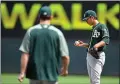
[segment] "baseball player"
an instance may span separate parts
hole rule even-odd
[[[62,62],[61,75],[66,76],[68,73],[69,57],[69,53],[67,44],[64,36],[62,32],[57,28],[51,25],[50,26],[51,20],[51,11],[49,7],[47,6],[43,6],[40,10],[39,14],[40,18],[39,20],[39,24],[36,25],[28,29],[25,35],[19,50],[22,51],[21,62],[21,67],[20,74],[18,78],[19,81],[22,82],[24,77],[28,78],[30,80],[30,84],[58,84],[58,79],[60,63],[60,62],[62,58]]]
[[[89,44],[79,40],[77,41],[75,41],[75,46],[79,46],[77,47],[81,46],[87,48],[87,59],[86,57],[87,63],[87,68],[91,84],[100,84],[100,78],[103,68],[105,61],[105,53],[106,47],[109,43],[109,32],[107,27],[106,26],[106,25],[99,23],[97,19],[96,13],[92,10],[89,10],[85,12],[83,20],[87,22],[89,25],[93,26],[92,29],[91,39],[89,43]]]

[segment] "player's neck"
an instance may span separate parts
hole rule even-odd
[[[93,26],[97,25],[99,23],[98,20],[96,20],[93,22]]]
[[[50,25],[50,20],[40,20],[39,24],[45,24]]]

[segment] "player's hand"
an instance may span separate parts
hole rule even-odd
[[[80,40],[76,41],[75,41],[74,45],[78,47],[81,46],[83,46],[84,42]]]
[[[67,76],[68,74],[68,70],[67,70],[63,68],[61,68],[61,76]]]
[[[97,51],[99,47],[99,45],[97,44],[95,44],[94,47]]]
[[[19,82],[23,82],[23,81],[25,74],[21,73],[20,73],[18,77]]]

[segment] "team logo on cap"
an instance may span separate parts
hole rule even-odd
[[[47,12],[44,12],[43,15],[47,15]]]

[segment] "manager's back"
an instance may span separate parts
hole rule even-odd
[[[30,38],[30,43],[29,50],[30,48],[29,52],[30,56],[28,63],[27,71],[26,76],[31,79],[46,80],[51,80],[53,81],[57,79],[58,73],[58,68],[60,64],[61,54],[62,56],[60,46],[60,41],[62,37],[62,33],[57,29],[53,26],[47,25],[42,25],[38,24],[40,25],[35,26],[29,30]]]
[[[25,35],[19,50],[22,51],[21,60],[21,71],[18,79],[21,83],[23,81],[23,77],[24,77],[26,73],[26,76],[29,80],[30,78],[30,84],[57,84],[58,82],[58,77],[59,73],[58,71],[61,59],[62,59],[62,67],[61,74],[65,76],[66,75],[68,74],[69,56],[68,47],[64,36],[62,32],[57,28],[51,25],[50,26],[51,20],[51,12],[49,7],[45,6],[40,9],[40,18],[39,24],[36,25],[28,29]]]

